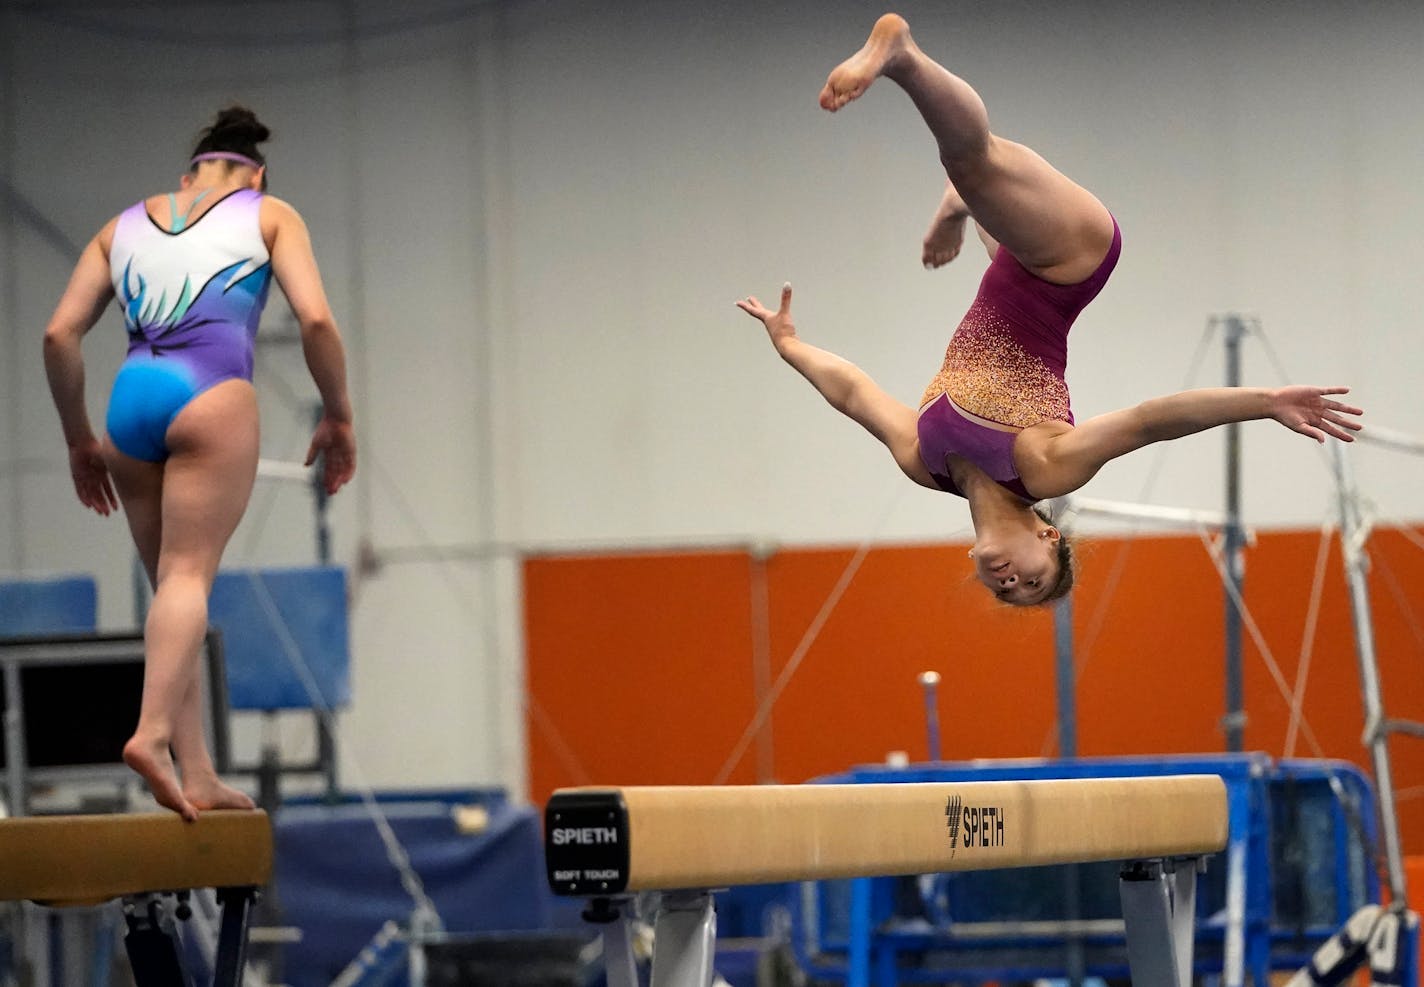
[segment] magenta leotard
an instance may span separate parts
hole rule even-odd
[[[1114,219],[1113,240],[1102,263],[1086,280],[1072,285],[1055,285],[1032,274],[1006,249],[1000,247],[981,282],[976,299],[951,338],[942,368],[923,394],[918,421],[919,454],[939,488],[962,497],[945,460],[950,454],[966,458],[1006,489],[1027,500],[1038,499],[1025,489],[1014,462],[1013,446],[1020,430],[1047,420],[1074,422],[1065,378],[1068,333],[1075,319],[1100,291],[1116,265],[1121,249],[1121,233]],[[974,418],[1006,426],[1010,431],[987,426]]]

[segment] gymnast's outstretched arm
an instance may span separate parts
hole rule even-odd
[[[1025,483],[1042,497],[1062,496],[1084,485],[1106,462],[1152,443],[1174,439],[1228,423],[1270,418],[1290,429],[1323,443],[1327,436],[1349,442],[1362,426],[1354,417],[1363,414],[1362,409],[1331,399],[1327,395],[1348,393],[1349,388],[1293,385],[1279,388],[1226,387],[1191,390],[1148,400],[1136,406],[1097,416],[1074,428],[1053,421],[1024,431],[1014,454]]]
[[[838,355],[808,344],[798,337],[790,313],[792,289],[789,283],[783,286],[779,310],[765,308],[754,296],[739,300],[737,306],[763,323],[774,346],[783,359],[801,373],[834,408],[855,421],[886,445],[901,470],[912,480],[927,487],[939,489],[919,458],[916,411],[887,394],[861,369]]]

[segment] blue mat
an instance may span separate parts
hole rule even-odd
[[[0,581],[0,636],[82,633],[95,631],[97,619],[97,592],[94,578],[89,575],[40,579]]]
[[[333,566],[274,570],[237,570],[218,573],[209,602],[209,622],[222,631],[231,710],[336,709],[347,707],[351,700],[345,570]],[[318,698],[312,697],[288,652],[293,646],[312,678]]]
[[[450,933],[549,929],[552,896],[545,882],[540,817],[533,808],[513,806],[486,791],[391,797],[383,795],[379,804]],[[358,803],[337,806],[287,805],[274,818],[276,853],[275,893],[283,924],[302,929],[303,941],[284,950],[283,980],[294,987],[325,987],[390,919],[405,924],[413,905],[388,857],[367,809]],[[489,813],[488,826],[478,834],[460,833],[452,812],[457,805],[482,804]]]

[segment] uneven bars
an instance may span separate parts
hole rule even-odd
[[[1054,512],[1066,515],[1089,515],[1158,522],[1172,526],[1194,529],[1202,527],[1219,530],[1227,527],[1228,519],[1226,512],[1205,509],[1187,508],[1114,501],[1086,497],[1069,496],[1053,499]]]
[[[282,461],[263,458],[258,460],[257,475],[259,479],[287,482],[310,482],[312,478],[313,467],[309,467],[297,462]]]
[[[1424,455],[1424,439],[1401,431],[1369,424],[1355,434],[1358,439],[1378,445],[1409,453]]]

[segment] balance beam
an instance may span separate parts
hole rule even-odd
[[[886,876],[1069,863],[1197,856],[1221,851],[1227,842],[1227,796],[1221,777],[1202,775],[1089,779],[842,785],[580,788],[556,790],[546,805],[546,856],[550,886],[558,895],[587,896],[807,880]]]
[[[1226,783],[1216,774],[1152,777],[847,785],[581,788],[557,790],[546,805],[545,849],[550,887],[558,894],[594,899],[584,918],[604,924],[604,951],[609,987],[637,987],[629,912],[615,900],[642,891],[662,891],[655,918],[651,987],[704,987],[711,982],[716,924],[711,891],[736,885],[902,875],[1124,860],[1120,884],[1129,959],[1134,981],[1164,987],[1187,987],[1191,982],[1196,870],[1202,856],[1224,850],[1229,836]],[[869,984],[868,944],[852,943],[848,953],[848,984]],[[866,880],[852,889],[851,911],[870,909]]]
[[[267,814],[259,810],[210,810],[189,824],[172,812],[154,813],[22,817],[0,820],[0,900],[29,900],[52,906],[88,905],[134,895],[198,888],[260,887],[271,878],[274,842]]]

